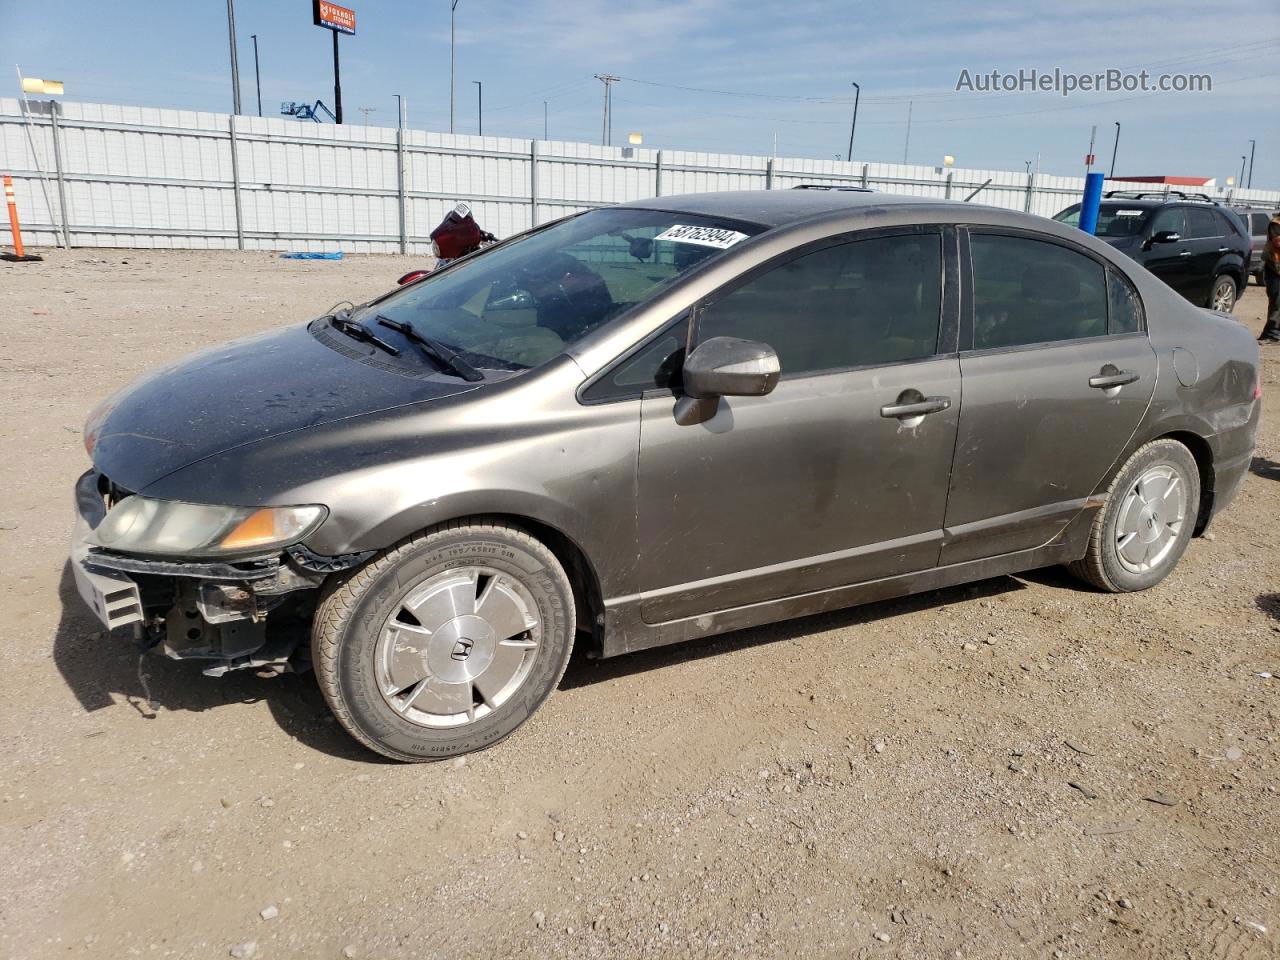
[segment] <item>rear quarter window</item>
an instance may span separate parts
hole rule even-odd
[[[1146,327],[1142,303],[1136,289],[1115,267],[1108,267],[1108,285],[1109,329],[1110,334],[1138,333]]]

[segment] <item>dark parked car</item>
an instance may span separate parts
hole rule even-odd
[[[1190,305],[1106,243],[1042,218],[979,206],[837,191],[773,191],[666,197],[586,212],[506,241],[360,307],[208,350],[119,392],[90,416],[84,439],[94,465],[80,480],[72,560],[78,588],[108,626],[133,627],[142,644],[208,663],[207,673],[313,664],[325,696],[347,731],[373,749],[399,760],[435,759],[485,747],[512,733],[557,687],[575,643],[602,657],[1055,563],[1105,591],[1143,590],[1167,576],[1195,534],[1234,497],[1250,462],[1260,410],[1257,344],[1241,324]]]
[[[1250,205],[1233,205],[1231,210],[1247,225],[1251,240],[1250,274],[1254,277],[1259,285],[1263,284],[1264,258],[1268,226],[1271,221],[1280,211],[1269,208]]]
[[[1168,194],[1113,191],[1104,194],[1095,235],[1137,261],[1191,302],[1228,314],[1247,283],[1252,248],[1247,228],[1234,211],[1211,200],[1206,196],[1175,192]],[[1074,204],[1052,218],[1072,226],[1078,225],[1080,204]]]

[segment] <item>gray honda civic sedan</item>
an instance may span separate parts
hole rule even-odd
[[[79,479],[72,565],[80,592],[106,626],[131,630],[141,646],[204,662],[205,673],[311,667],[339,722],[365,746],[400,761],[439,759],[490,746],[513,732],[557,687],[575,645],[602,657],[1051,564],[1064,564],[1098,590],[1125,592],[1156,585],[1237,491],[1251,459],[1261,403],[1257,348],[1250,332],[1232,319],[1192,306],[1132,260],[1079,230],[1029,215],[959,203],[839,191],[785,190],[663,197],[585,212],[516,236],[372,301],[200,353],[136,382],[95,409],[84,432],[93,467]]]

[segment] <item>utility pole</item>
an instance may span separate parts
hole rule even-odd
[[[450,125],[449,129],[451,134],[455,132],[455,111],[456,107],[455,86],[455,13],[459,0],[452,0],[451,7],[450,30]]]
[[[1252,183],[1252,174],[1254,162],[1254,157],[1256,145],[1256,140],[1250,138],[1250,148],[1248,170],[1247,188],[1251,189]]]
[[[846,161],[851,161],[853,141],[856,128],[856,121],[860,96],[860,87],[858,83],[852,81],[852,85],[855,89],[855,102],[849,142]]]
[[[1113,155],[1111,160],[1111,164],[1109,178],[1114,178],[1115,171],[1116,155],[1118,151],[1118,142],[1120,137],[1121,127],[1121,123],[1117,121],[1115,124],[1115,139],[1113,147]]]
[[[483,137],[483,112],[482,89],[482,81],[471,81],[477,86],[478,108],[478,134]]]
[[[405,98],[399,94],[393,94],[397,102],[397,115],[398,119],[397,124],[401,130],[406,126],[407,118],[407,110],[405,106]]]
[[[908,113],[905,142],[904,143],[904,157],[903,161],[904,165],[908,163],[908,154],[911,129],[913,101],[909,100],[908,107]]]
[[[363,119],[364,125],[368,126],[368,116],[373,112],[378,112],[376,107],[367,107],[358,107],[357,110],[363,114]]]
[[[262,103],[261,98],[260,75],[258,45],[257,35],[251,35],[254,49],[255,83],[257,95],[257,108],[258,116],[262,117]]]
[[[621,79],[616,76],[605,74],[597,74],[593,76],[604,84],[604,91],[602,125],[602,145],[611,145],[611,85]]]
[[[241,114],[241,102],[237,52],[234,6],[234,0],[227,0],[228,27],[229,31],[231,69],[233,90],[233,113],[237,115]]]

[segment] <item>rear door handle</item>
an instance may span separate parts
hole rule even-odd
[[[1230,248],[1223,246],[1224,247],[1219,247],[1217,252],[1221,253],[1225,253],[1229,251]]]
[[[905,420],[947,410],[951,405],[951,399],[947,397],[925,397],[918,401],[885,405],[880,408],[880,416],[886,418],[895,418]]]
[[[1135,382],[1140,379],[1140,375],[1133,371],[1122,370],[1115,373],[1101,373],[1089,378],[1088,384],[1091,388],[1104,389],[1118,388]]]
[[[1188,257],[1192,255],[1192,252],[1188,250],[1184,250],[1178,255],[1181,257]]]

